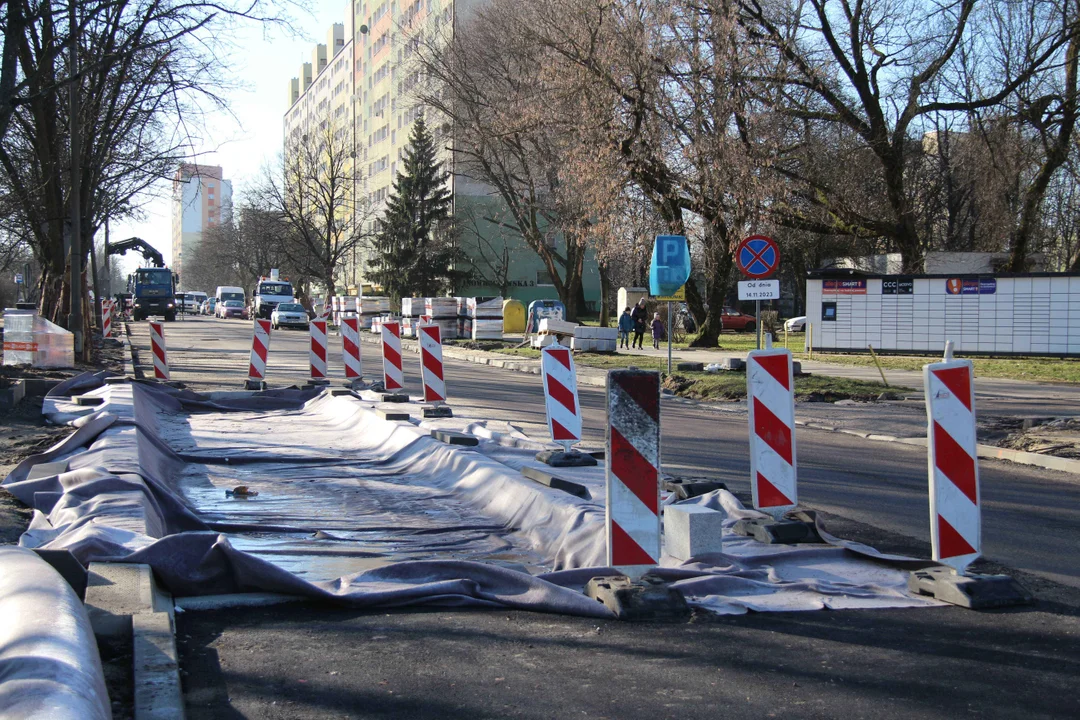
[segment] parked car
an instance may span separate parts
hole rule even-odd
[[[210,297],[201,304],[200,309],[200,315],[214,315],[216,310],[216,298]]]
[[[271,313],[271,320],[272,328],[277,329],[281,327],[293,327],[308,328],[309,316],[303,305],[297,303],[279,303]]]
[[[787,320],[784,325],[784,329],[788,332],[804,332],[805,330],[807,318],[806,316],[797,316]]]
[[[722,311],[721,321],[723,330],[753,332],[757,326],[757,322],[755,317],[741,312],[732,308],[724,307]]]
[[[235,300],[229,300],[217,306],[217,316],[224,319],[233,318],[248,319],[249,316],[247,307],[241,301]]]

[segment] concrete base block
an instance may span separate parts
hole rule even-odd
[[[355,397],[356,393],[351,389],[346,387],[344,388],[332,388],[329,390],[329,394],[334,397],[345,396],[351,396]]]
[[[36,378],[24,378],[25,390],[26,397],[44,396],[62,381],[58,379]]]
[[[307,385],[313,387],[325,387],[330,385],[330,379],[320,378],[322,379],[309,379],[306,384]]]
[[[681,371],[693,371],[700,372],[704,370],[704,363],[700,362],[677,362],[674,369]]]
[[[448,406],[444,405],[426,405],[422,407],[422,413],[424,418],[449,418],[453,417],[452,409]]]
[[[914,594],[933,598],[959,606],[971,609],[986,609],[1028,604],[1033,601],[1033,596],[1022,586],[1008,575],[959,574],[950,567],[932,567],[911,572],[908,582],[908,589]]]
[[[590,580],[585,589],[585,595],[602,603],[612,611],[618,620],[633,621],[684,621],[690,617],[690,609],[681,593],[659,579],[646,574],[638,582],[624,576],[597,577]]]
[[[381,409],[376,409],[376,413],[383,419],[389,421],[407,421],[411,418],[409,412],[395,410]]]
[[[702,554],[722,552],[723,521],[727,518],[725,513],[698,505],[670,505],[664,508],[664,549],[667,554],[677,559],[685,561]]]
[[[782,544],[823,543],[814,523],[799,520],[745,519],[737,521],[732,531],[737,534],[747,536],[766,544]]]
[[[477,446],[479,442],[478,438],[472,435],[455,431],[445,430],[431,430],[431,436],[440,441],[451,445],[468,446]]]
[[[685,500],[719,490],[728,490],[725,483],[704,478],[674,478],[663,483],[662,489],[675,494],[677,500]]]
[[[723,370],[728,371],[741,371],[745,370],[745,361],[740,358],[725,358],[719,363]]]
[[[104,383],[107,385],[117,385],[124,384],[130,382],[129,378],[125,376],[114,376],[112,377],[105,378]]]
[[[521,474],[526,477],[539,483],[554,489],[560,490],[584,499],[590,499],[590,494],[586,487],[577,483],[558,477],[543,469],[526,466],[521,469]]]
[[[98,406],[104,404],[105,400],[104,398],[97,396],[79,395],[81,396],[74,396],[73,399],[76,405],[81,406]]]
[[[352,390],[357,391],[365,389],[369,389],[369,384],[361,378],[352,378],[354,379],[347,380],[343,382],[343,386]]]
[[[573,450],[568,452],[561,450],[545,450],[536,454],[535,459],[548,465],[554,467],[589,467],[598,465],[597,459],[588,454]]]
[[[28,474],[27,479],[32,480],[53,476],[68,471],[68,461],[58,461],[54,462],[38,463],[33,466]]]
[[[184,704],[181,686],[173,620],[169,613],[159,612],[132,616],[134,688],[134,716],[142,720],[184,720]]]
[[[160,612],[172,612],[171,599],[157,588],[150,565],[141,564],[110,563],[89,563],[85,604],[91,624],[100,642],[125,643],[132,637],[132,615]]]
[[[392,403],[405,403],[409,402],[409,396],[404,393],[383,393],[380,397],[381,402]]]
[[[249,380],[251,379],[245,381],[245,385],[244,386],[246,390],[258,391],[262,391],[267,389],[267,383],[263,380]]]

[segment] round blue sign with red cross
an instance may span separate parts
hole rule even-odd
[[[739,245],[735,254],[736,263],[741,272],[750,279],[763,279],[769,277],[777,270],[780,260],[780,254],[778,246],[771,238],[761,235],[753,235],[743,240]]]

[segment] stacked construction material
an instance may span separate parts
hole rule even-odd
[[[570,347],[576,351],[609,352],[615,352],[617,348],[617,328],[583,326],[579,325],[575,330]]]
[[[580,327],[576,324],[553,318],[541,318],[538,325],[537,333],[533,337],[531,343],[532,347],[537,348],[545,347],[557,341],[561,344],[569,348],[576,331]]]
[[[426,302],[425,298],[401,298],[401,304],[402,316],[418,318],[426,313]]]
[[[471,335],[473,340],[501,340],[503,335],[503,297],[481,298],[468,298],[467,303],[468,314],[471,321]]]
[[[424,315],[428,316],[432,322],[440,327],[441,335],[443,340],[461,338],[459,330],[458,305],[458,299],[453,297],[430,297],[424,299]]]
[[[385,296],[362,296],[358,298],[357,303],[361,327],[366,329],[371,328],[375,333],[380,331],[374,327],[374,319],[381,315],[385,315],[391,312],[391,305],[390,298]]]
[[[415,318],[410,316],[403,316],[401,319],[401,336],[411,338],[416,336],[416,328],[419,324],[419,318]],[[402,299],[403,307],[407,299]]]

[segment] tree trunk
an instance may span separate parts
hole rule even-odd
[[[608,327],[610,323],[611,307],[610,308],[611,283],[606,262],[599,262],[598,266],[600,281],[600,290],[601,296],[599,314],[599,325],[602,327]]]

